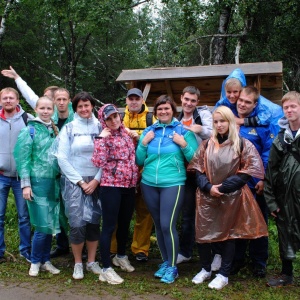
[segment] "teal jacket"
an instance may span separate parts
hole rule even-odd
[[[136,163],[140,166],[144,167],[142,174],[142,183],[152,186],[159,187],[167,187],[185,184],[186,176],[186,163],[190,161],[198,147],[197,141],[193,132],[187,131],[177,119],[173,118],[172,122],[169,124],[160,123],[159,121],[146,128],[142,134],[136,151]],[[183,148],[173,142],[173,136],[175,132],[184,136],[185,141],[187,142],[187,146]],[[143,137],[150,131],[154,131],[155,135],[154,139],[146,146],[142,145]]]

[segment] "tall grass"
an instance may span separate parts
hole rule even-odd
[[[11,253],[18,253],[19,241],[18,224],[18,220],[15,202],[14,197],[12,193],[10,193],[8,199],[6,212],[5,219],[5,235],[6,251],[10,252]]]

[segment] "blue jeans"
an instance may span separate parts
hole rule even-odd
[[[32,263],[37,264],[35,263],[40,263],[44,264],[45,262],[50,261],[50,255],[52,239],[52,235],[35,231],[33,237],[32,243],[31,262]]]
[[[183,204],[181,214],[182,218],[181,223],[180,246],[179,253],[186,257],[192,257],[193,252],[193,248],[195,241],[195,219],[196,197],[196,190],[197,188],[195,174],[189,174],[188,172],[185,187],[185,191]]]
[[[21,254],[25,252],[30,252],[31,244],[31,227],[30,222],[27,205],[22,195],[22,190],[19,182],[16,177],[9,177],[0,175],[0,257],[4,256],[5,248],[6,248],[4,238],[4,222],[7,204],[7,201],[10,188],[12,188],[15,200],[18,218],[18,223],[20,239],[19,250]]]

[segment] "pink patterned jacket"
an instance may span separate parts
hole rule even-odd
[[[102,168],[102,174],[100,184],[100,186],[106,186],[132,188],[136,186],[139,174],[138,168],[135,163],[135,148],[133,140],[127,133],[123,125],[122,124],[118,130],[111,131],[111,136],[100,139],[95,139],[94,152],[92,158],[93,164],[97,167]],[[101,118],[102,107],[99,112],[99,120],[103,128],[107,127],[105,123]]]

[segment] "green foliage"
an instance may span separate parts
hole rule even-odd
[[[257,0],[212,0],[208,1],[188,0],[170,0],[158,1],[150,0],[140,6],[139,1],[127,0],[109,0],[95,1],[73,0],[22,0],[15,1],[6,23],[7,27],[0,48],[0,64],[3,69],[11,64],[29,84],[37,94],[41,95],[46,86],[57,85],[69,88],[72,96],[80,90],[86,90],[103,102],[116,102],[124,99],[125,86],[115,81],[122,69],[174,66],[208,65],[213,62],[214,50],[213,35],[218,34],[221,11],[225,8],[230,8],[229,26],[226,33],[223,63],[234,63],[237,43],[241,42],[240,63],[283,60],[285,82],[289,89],[300,90],[300,61],[298,55],[300,32],[298,17],[300,13],[300,2],[295,0],[277,0],[273,1]],[[0,86],[12,85],[11,80],[1,78]],[[0,3],[1,13],[5,7],[5,0]]]

